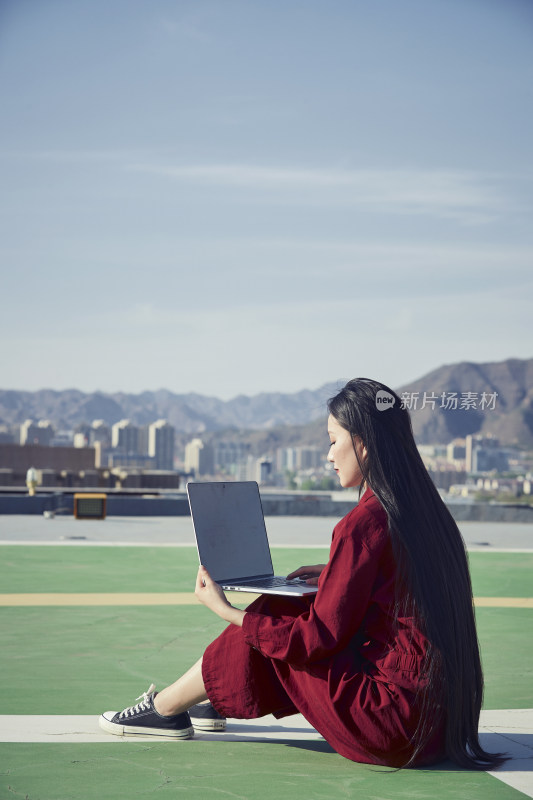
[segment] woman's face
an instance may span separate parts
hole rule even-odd
[[[363,479],[354,448],[354,444],[360,460],[363,464],[366,459],[367,452],[359,436],[353,437],[331,414],[328,419],[328,432],[331,444],[328,454],[327,460],[332,463],[343,488],[356,487],[362,483]]]

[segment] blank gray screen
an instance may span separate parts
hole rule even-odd
[[[221,582],[262,575],[271,575],[273,571],[258,487],[256,482],[215,482],[211,483],[188,483],[188,491],[200,560],[214,580]]]

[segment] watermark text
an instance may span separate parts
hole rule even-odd
[[[428,407],[434,410],[438,408],[448,410],[476,410],[487,411],[495,409],[498,396],[497,392],[448,392],[438,392],[402,392],[400,396],[400,407],[409,410],[421,410]]]

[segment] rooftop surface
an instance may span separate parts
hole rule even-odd
[[[194,536],[190,516],[166,517],[139,517],[109,516],[105,521],[91,520],[75,520],[71,514],[46,518],[42,515],[0,515],[0,543],[37,543],[63,544],[84,542],[88,544],[134,545],[194,545]],[[266,523],[270,544],[277,547],[292,546],[302,547],[317,546],[329,547],[332,531],[340,517],[289,516],[266,516]],[[510,522],[458,522],[459,527],[467,545],[470,550],[504,548],[533,550],[533,524]]]
[[[101,711],[129,706],[153,681],[160,689],[193,663],[225,625],[196,601],[192,593],[197,561],[189,518],[109,518],[104,521],[78,521],[66,518],[0,516],[0,607],[1,665],[4,689],[0,730],[0,799],[61,800],[118,800],[149,796],[203,798],[207,795],[255,800],[307,797],[318,800],[333,798],[467,798],[471,800],[510,800],[533,795],[533,525],[463,522],[460,529],[468,543],[486,685],[480,736],[486,749],[510,752],[513,758],[496,773],[472,773],[445,762],[433,769],[397,771],[353,763],[337,755],[300,715],[280,721],[268,717],[254,721],[230,720],[225,734],[197,734],[192,741],[111,737],[99,730],[97,719]],[[334,521],[327,518],[266,518],[276,571],[283,573],[300,564],[325,561]],[[246,605],[245,595],[232,600]]]

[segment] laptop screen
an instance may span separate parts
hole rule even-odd
[[[273,569],[257,482],[212,482],[202,483],[190,482],[187,488],[200,560],[215,581],[222,582],[250,577],[273,575]]]

